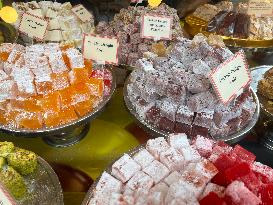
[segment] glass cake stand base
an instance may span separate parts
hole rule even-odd
[[[77,143],[83,139],[87,134],[90,128],[90,123],[87,123],[74,128],[75,129],[71,132],[63,132],[59,134],[55,135],[47,136],[43,137],[43,141],[49,145],[55,147],[59,148],[71,146]]]

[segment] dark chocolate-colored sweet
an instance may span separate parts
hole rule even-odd
[[[249,29],[250,23],[250,16],[245,14],[239,13],[238,12],[236,19],[234,30],[233,37],[237,38],[241,38],[244,39],[248,38]]]

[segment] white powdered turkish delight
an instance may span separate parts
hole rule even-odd
[[[143,171],[151,177],[155,183],[157,183],[167,176],[168,176],[170,172],[168,168],[164,165],[158,161],[156,160],[154,160],[151,164],[143,169]]]
[[[140,172],[135,173],[133,177],[127,182],[126,186],[133,190],[148,190],[152,187],[154,183],[153,179],[142,171],[138,171]]]
[[[129,155],[125,154],[123,156],[112,165],[112,173],[116,178],[120,180],[124,183],[128,181],[136,172],[141,170],[141,166],[136,163]]]
[[[181,152],[182,148],[185,148],[190,147],[189,141],[186,134],[182,133],[183,134],[170,134],[168,138],[168,142],[170,145],[170,146],[174,148],[180,152]]]
[[[215,101],[213,94],[208,91],[204,92],[193,95],[188,99],[187,104],[190,110],[194,112],[196,112],[213,105]]]
[[[14,81],[12,80],[4,80],[0,82],[0,101],[3,101],[9,99],[14,99],[16,97],[17,93],[17,87]]]
[[[194,112],[190,111],[188,107],[184,105],[180,105],[177,110],[176,117],[176,121],[182,123],[189,125],[191,125],[193,121],[194,117]]]
[[[68,70],[67,69],[67,68],[64,61],[62,56],[62,52],[60,51],[56,52],[53,52],[48,55],[50,65],[53,72],[54,73],[60,73]]]
[[[195,140],[193,144],[196,148],[201,156],[204,157],[209,157],[211,155],[214,143],[213,144],[213,140],[211,140],[202,136],[200,136],[198,135]]]
[[[134,202],[134,198],[129,196],[125,196],[121,194],[116,193],[112,193],[110,198],[109,201],[108,205],[124,205],[133,204]]]
[[[161,152],[163,152],[169,149],[170,147],[166,141],[163,137],[158,137],[160,138],[152,139],[148,140],[147,144],[146,145],[146,149],[156,158],[154,159],[159,159]]]
[[[212,109],[205,109],[207,108],[203,109],[197,112],[194,120],[193,123],[195,125],[203,127],[210,129],[211,125],[212,127],[213,120],[214,110]]]
[[[182,178],[182,175],[177,171],[172,171],[174,172],[170,172],[172,173],[164,179],[164,181],[167,185],[171,186],[170,185],[178,181]]]
[[[133,158],[142,168],[143,169],[147,166],[153,161],[154,161],[154,157],[145,149],[141,149],[140,151],[133,156]]]
[[[218,126],[213,122],[209,132],[210,132],[210,135],[214,137],[222,137],[228,135],[230,131],[230,127],[226,124],[222,124],[219,126]]]
[[[172,121],[175,121],[175,118],[178,105],[173,102],[170,100],[166,98],[157,102],[157,107],[160,109],[160,113],[162,117],[166,117],[168,119]]]
[[[9,77],[3,70],[0,70],[0,81],[7,80]]]
[[[83,57],[77,49],[71,48],[69,49],[65,52],[69,60],[71,67],[72,68],[84,68],[84,61]]]
[[[220,197],[224,197],[225,187],[217,185],[217,184],[212,183],[208,183],[206,187],[205,188],[205,189],[200,197],[200,199],[204,198],[206,196],[211,192],[217,193],[216,194]]]
[[[197,60],[196,60],[192,63],[191,68],[192,72],[196,74],[207,76],[208,74],[211,70],[211,69],[203,60],[199,59]]]
[[[165,151],[160,153],[160,161],[171,171],[176,171],[181,170],[183,169],[185,165],[184,161],[184,157],[177,151],[172,147]]]
[[[184,147],[179,150],[180,152],[183,156],[186,164],[192,162],[197,162],[201,160],[201,157],[197,150],[196,150],[191,146],[187,147]]]

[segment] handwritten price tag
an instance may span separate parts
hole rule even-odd
[[[86,22],[91,21],[92,17],[93,18],[91,14],[89,12],[83,5],[80,4],[72,8],[72,12],[79,18],[80,18],[81,21]]]
[[[1,184],[0,186],[0,205],[15,205],[15,203],[13,199],[11,197],[5,190]]]
[[[34,38],[41,41],[45,38],[45,36],[49,22],[46,20],[28,13],[24,13],[21,20],[19,27],[19,31],[23,33],[32,38]]]
[[[273,16],[273,4],[272,0],[249,0],[248,7],[248,14],[251,15],[255,15],[256,17],[267,16]]]
[[[141,37],[144,38],[149,38],[157,40],[163,39],[170,40],[171,38],[171,33],[172,19],[171,17],[157,16],[148,15],[144,15],[142,20]]]
[[[248,86],[251,81],[250,72],[249,74],[248,66],[246,62],[246,59],[244,54],[243,51],[238,51],[234,56],[223,63],[212,71],[209,76],[210,80],[220,99],[225,105],[235,98],[237,93],[243,88],[247,86]]]
[[[84,34],[83,45],[83,52],[84,58],[89,59],[91,59],[97,62],[99,62],[111,64],[118,64],[118,59],[117,52],[119,44],[116,38],[101,37],[99,36]]]

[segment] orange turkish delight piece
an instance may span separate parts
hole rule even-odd
[[[57,114],[60,110],[61,103],[60,102],[60,97],[58,92],[57,92],[50,94],[46,95],[38,101],[40,106],[41,106],[44,112],[57,112]]]
[[[5,114],[5,111],[4,110],[0,110],[0,124],[4,125],[5,123],[6,125],[7,121]]]
[[[94,100],[90,99],[82,102],[80,102],[74,105],[75,110],[76,112],[79,116],[83,116],[92,111],[93,107],[93,101]]]
[[[91,95],[98,96],[102,96],[103,94],[103,87],[104,89],[103,79],[91,78],[85,83],[88,85]]]
[[[67,43],[68,44],[62,45],[60,47],[62,51],[65,51],[69,49],[74,47],[72,43],[71,44]]]
[[[42,127],[42,115],[41,113],[23,112],[19,112],[21,113],[17,115],[16,119],[18,124],[20,128],[35,129],[43,128]]]
[[[88,72],[88,73],[89,78],[92,74],[92,60],[86,59],[84,59],[85,70],[86,68]]]
[[[51,76],[53,87],[54,90],[62,90],[66,88],[70,85],[69,82],[68,72],[65,72],[61,73],[52,73]]]
[[[44,120],[44,124],[45,122],[46,127],[53,127],[57,126],[61,124],[61,119],[59,115],[59,112],[46,112],[43,114]]]
[[[38,103],[37,99],[33,98],[23,98],[21,99],[14,99],[10,100],[10,105],[13,110],[24,110],[28,112],[39,112],[41,111],[41,107]]]
[[[37,93],[40,94],[46,95],[53,92],[54,91],[52,82],[50,81],[47,81],[43,82],[35,82],[36,88]]]
[[[86,83],[82,82],[83,83],[78,83],[73,85],[72,88],[73,86],[73,92],[74,92],[72,96],[72,103],[73,105],[77,103],[85,101],[90,99],[90,90]]]
[[[20,113],[17,111],[12,111],[14,110],[6,112],[5,116],[6,118],[6,125],[11,128],[17,128],[18,126],[16,118],[17,118],[17,117]]]
[[[89,74],[87,69],[83,68],[76,68],[72,69],[69,73],[69,76],[71,84],[79,83],[81,82],[85,82],[89,80]]]
[[[63,52],[62,55],[64,62],[66,66],[66,67],[71,69],[71,66],[70,61],[67,55]]]
[[[69,87],[59,91],[61,103],[61,107],[64,108],[71,106],[73,103],[73,96],[75,92],[74,87],[72,86]]]
[[[59,116],[61,120],[61,123],[64,124],[68,123],[74,120],[78,119],[78,117],[73,107],[71,105],[70,107],[64,108],[60,111]]]

